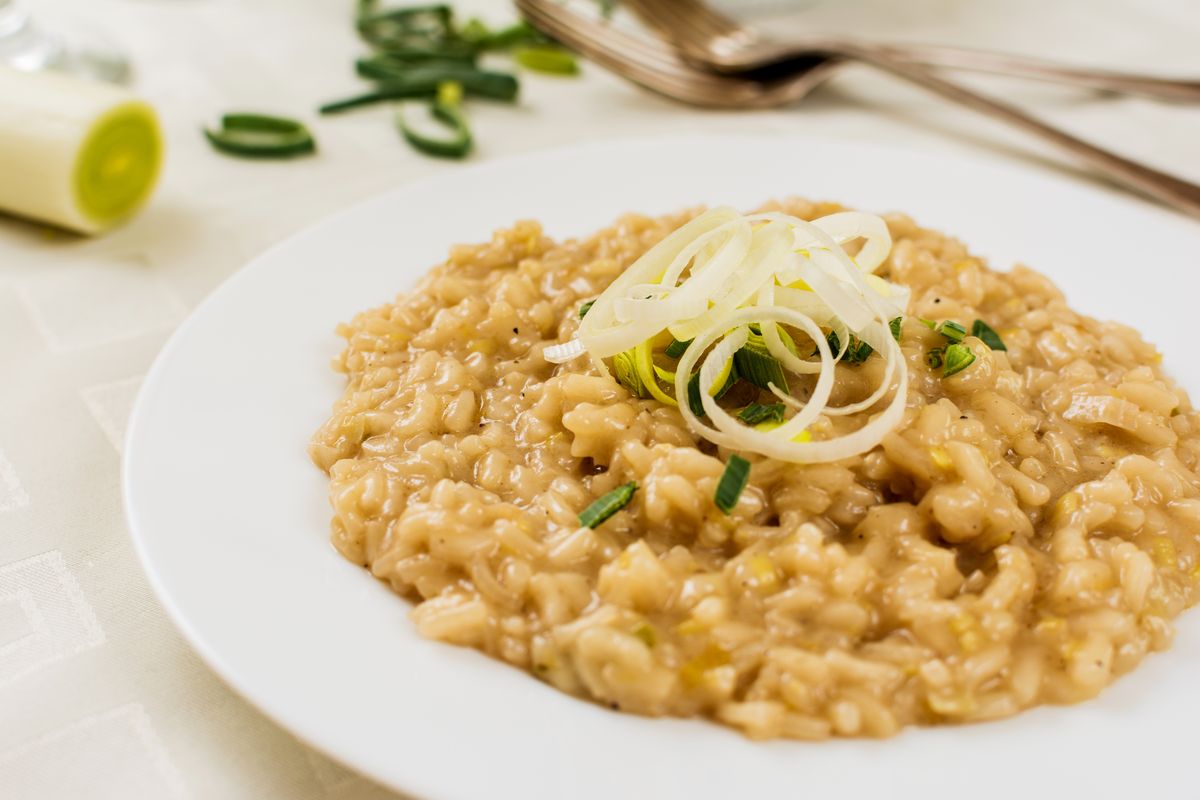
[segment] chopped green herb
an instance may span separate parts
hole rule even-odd
[[[764,404],[755,402],[742,409],[737,415],[738,419],[753,427],[765,421],[783,422],[786,407],[782,403]]]
[[[458,83],[446,82],[439,87],[438,94],[430,107],[430,116],[449,130],[449,137],[434,137],[419,132],[409,125],[401,108],[396,113],[397,124],[405,139],[418,150],[430,155],[451,158],[463,158],[470,152],[473,143],[471,133],[461,109],[462,88]]]
[[[952,342],[961,342],[966,334],[966,329],[959,323],[947,320],[939,324],[935,330],[940,333]]]
[[[638,487],[637,481],[632,481],[616,488],[597,499],[579,514],[579,521],[582,526],[594,529],[626,506],[631,500]]]
[[[750,470],[750,463],[739,455],[734,454],[729,457],[715,492],[714,501],[718,508],[726,514],[730,514],[736,505],[748,481]]]
[[[917,317],[918,321],[929,329],[934,330],[936,327],[936,323],[932,320]]]
[[[616,354],[613,358],[613,370],[617,381],[636,397],[644,398],[651,396],[644,384],[638,372],[636,365],[636,357],[633,349]]]
[[[971,330],[971,335],[977,337],[982,341],[992,350],[1006,351],[1007,349],[999,334],[986,323],[982,320],[976,319],[973,324]]]
[[[460,84],[465,95],[484,97],[504,101],[513,101],[517,94],[518,82],[511,74],[480,70],[465,64],[444,64],[417,66],[403,72],[397,77],[380,82],[375,90],[348,98],[328,103],[319,108],[320,114],[331,114],[366,105],[392,100],[425,97],[436,97],[440,85],[447,82],[454,82]]]
[[[786,392],[789,388],[783,366],[770,353],[761,335],[751,333],[744,346],[735,353],[734,362],[739,376],[762,389],[769,389],[771,384]]]
[[[862,364],[875,350],[869,345],[851,334],[845,351],[841,353],[840,360],[848,364]],[[827,343],[836,358],[841,351],[841,342],[836,332],[832,331],[827,335]],[[814,351],[813,355],[819,354],[819,349]]]
[[[842,359],[844,362],[852,364],[860,364],[866,361],[874,351],[870,345],[854,336],[851,336],[849,345]]]
[[[903,318],[901,317],[897,317],[889,321],[889,328],[894,339],[900,343]]]
[[[595,298],[587,301],[581,305],[578,311],[578,315],[581,319],[585,317],[595,303]]]
[[[204,129],[204,135],[213,147],[228,154],[254,158],[286,158],[314,152],[316,148],[315,141],[310,131],[301,123],[287,118],[247,113],[224,114],[219,129]]]
[[[670,358],[677,359],[683,355],[692,340],[681,341],[673,339],[664,351],[666,356]]]
[[[527,69],[538,72],[557,75],[575,75],[579,73],[579,66],[573,55],[568,51],[553,46],[524,46],[513,51],[513,58],[518,64]]]
[[[935,369],[941,368],[944,362],[945,348],[937,347],[928,351],[925,356],[925,362],[930,368]]]
[[[945,363],[943,377],[949,377],[962,371],[975,362],[976,356],[966,345],[958,344],[951,344],[945,350]]]

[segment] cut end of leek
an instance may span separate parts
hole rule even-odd
[[[163,153],[162,136],[153,109],[145,103],[134,100],[116,106],[95,120],[80,147],[73,171],[74,196],[79,213],[97,229],[106,227],[129,216],[144,204],[152,192],[159,174]]]

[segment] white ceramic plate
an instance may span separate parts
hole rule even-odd
[[[1163,347],[1168,364],[1194,393],[1200,388],[1194,321],[1200,226],[1141,202],[1040,173],[893,149],[798,138],[699,137],[619,142],[542,154],[460,170],[388,193],[319,224],[260,256],[213,294],[175,334],[147,377],[131,423],[126,450],[125,491],[130,525],[145,568],[172,618],[208,663],[253,704],[312,745],[389,786],[427,797],[618,798],[906,797],[1137,796],[1176,796],[1195,784],[1193,735],[1200,716],[1200,612],[1186,616],[1173,652],[1154,656],[1097,700],[1076,707],[1039,709],[1010,720],[966,727],[908,730],[890,741],[753,742],[707,721],[643,719],[577,700],[474,652],[420,639],[406,617],[410,606],[336,554],[327,541],[326,479],[305,457],[305,444],[343,387],[328,365],[340,346],[333,326],[407,288],[454,243],[476,241],[517,218],[538,218],[555,237],[590,232],[627,210],[662,212],[702,202],[745,207],[786,194],[833,199],[869,210],[905,209],[925,225],[952,232],[1000,267],[1021,259],[1058,280],[1078,310],[1134,324]]]

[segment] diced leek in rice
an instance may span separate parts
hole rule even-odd
[[[726,411],[712,391],[698,392],[701,409],[679,401],[680,412],[692,432],[723,447],[799,463],[834,461],[871,450],[901,421],[907,396],[907,368],[895,335],[897,319],[906,314],[910,290],[874,275],[892,248],[886,223],[878,216],[857,212],[835,213],[810,222],[781,212],[743,215],[730,208],[717,208],[702,214],[674,231],[625,270],[590,306],[573,341],[545,349],[545,359],[562,364],[586,353],[604,375],[610,370],[604,359],[641,362],[641,380],[659,400],[672,403],[688,396],[688,383],[697,368],[701,387],[721,387],[736,356],[768,355],[778,363],[777,380],[757,380],[796,413],[777,424],[748,424],[743,415]],[[863,400],[843,406],[830,406],[836,365],[853,339],[862,354],[878,353],[885,365],[877,389]],[[815,441],[806,430],[821,416],[840,416],[874,413],[858,430]],[[666,330],[680,359],[673,374],[656,368],[649,359],[651,342]],[[786,374],[817,376],[809,397],[803,402],[788,393]],[[800,357],[784,326],[811,338],[817,349],[811,358]],[[658,389],[660,379],[671,380],[674,398]],[[843,246],[861,239],[862,245],[853,259]]]

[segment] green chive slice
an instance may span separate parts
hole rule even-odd
[[[945,351],[945,361],[943,377],[949,377],[962,371],[975,362],[976,356],[966,345],[958,344],[950,344]]]
[[[750,463],[739,455],[734,454],[729,457],[715,492],[714,501],[718,508],[727,515],[731,513],[738,501],[748,482],[750,470]]]
[[[582,304],[579,308],[578,313],[578,317],[581,319],[585,317],[595,303],[596,299],[591,299]]]
[[[947,320],[939,324],[935,330],[954,343],[961,342],[966,335],[967,331],[963,326],[956,322]]]
[[[664,351],[666,356],[670,358],[677,359],[683,355],[692,340],[681,341],[673,339]]]
[[[473,144],[471,132],[461,109],[462,86],[454,82],[447,82],[440,85],[436,97],[430,107],[430,117],[448,129],[449,135],[445,137],[436,137],[422,133],[410,126],[402,110],[397,110],[396,119],[399,129],[406,140],[416,149],[430,155],[449,158],[463,158],[470,152]]]
[[[945,352],[945,348],[937,347],[926,352],[925,361],[928,366],[933,369],[937,369],[943,367]]]
[[[992,350],[1006,351],[1007,349],[1003,341],[997,332],[982,320],[976,319],[972,325],[971,331],[971,335],[977,337],[982,341]]]
[[[901,317],[897,317],[890,320],[889,325],[890,330],[893,337],[897,342],[900,342],[903,318]]]
[[[762,389],[769,389],[771,384],[786,392],[789,388],[783,367],[770,353],[763,338],[756,334],[750,334],[746,344],[734,354],[734,362],[739,376]]]
[[[755,402],[742,409],[737,415],[738,419],[753,427],[765,421],[784,422],[785,407],[782,403],[762,404]]]
[[[216,129],[204,129],[204,135],[215,149],[228,154],[253,158],[286,158],[311,153],[316,150],[315,140],[306,126],[300,122],[286,118],[252,113],[233,113],[222,116],[220,127]]]
[[[632,481],[618,487],[602,496],[593,502],[579,514],[579,521],[582,526],[594,529],[626,506],[631,500],[638,487],[637,481]]]

